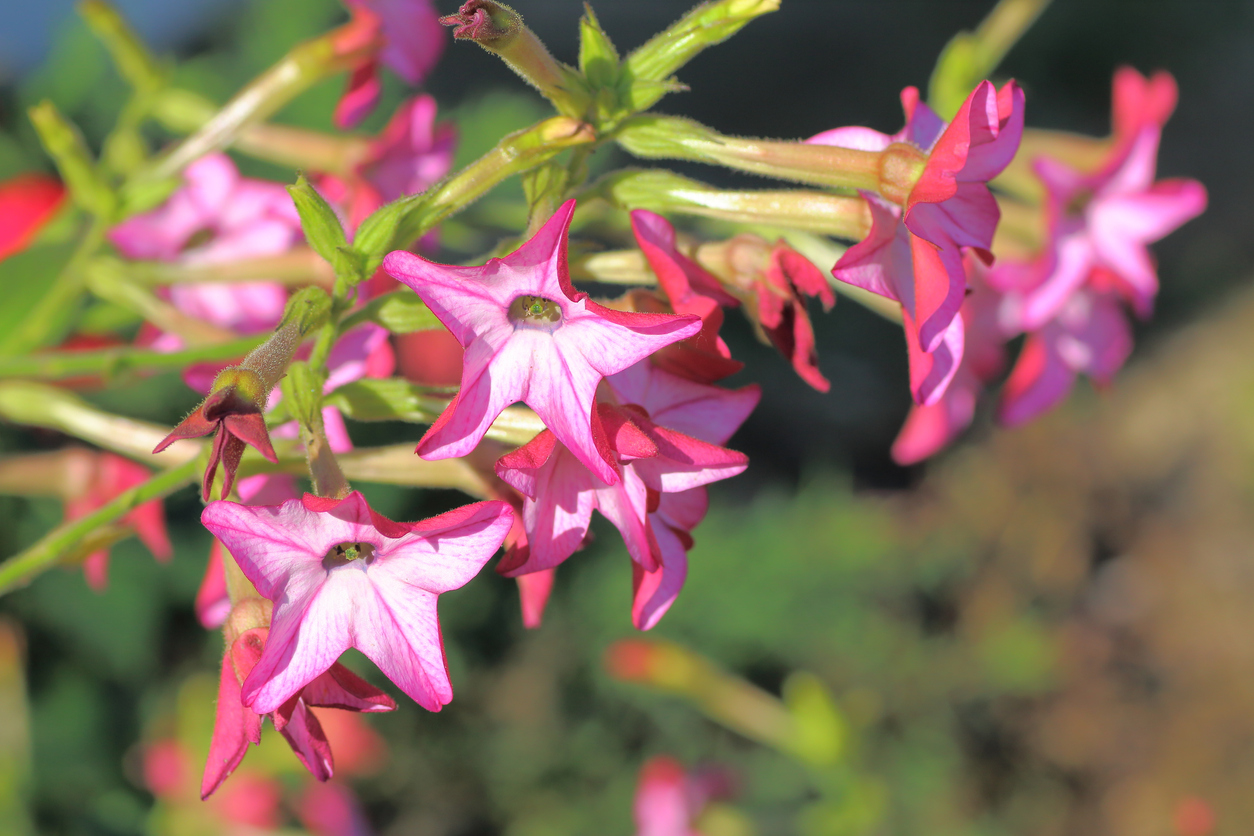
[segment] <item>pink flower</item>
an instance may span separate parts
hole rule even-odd
[[[262,596],[275,602],[269,641],[261,658],[242,686],[243,701],[259,713],[272,713],[331,666],[348,647],[357,647],[412,699],[433,712],[452,699],[436,611],[437,595],[469,582],[499,546],[513,521],[509,504],[498,501],[475,503],[418,523],[395,523],[372,511],[358,491],[341,500],[306,496],[275,507],[246,506],[224,501],[211,502],[202,514],[202,523],[223,542]]]
[[[734,795],[734,777],[724,769],[709,769],[691,774],[687,773],[679,762],[667,756],[655,756],[641,767],[634,806],[634,815],[637,827],[636,836],[701,836],[694,826],[697,819],[711,800]]]
[[[756,404],[759,397],[757,386],[729,391],[689,381],[656,369],[646,361],[607,379],[606,385],[623,405],[597,404],[612,449],[621,464],[622,479],[612,487],[599,480],[547,431],[520,449],[502,457],[497,464],[498,476],[525,495],[522,518],[527,544],[512,549],[497,569],[508,576],[529,577],[530,573],[551,570],[580,548],[586,537],[594,509],[616,525],[633,560],[635,595],[632,620],[640,630],[652,627],[679,594],[687,572],[686,550],[692,546],[690,531],[703,519],[708,501],[702,486],[743,472],[748,458],[703,439],[727,440]],[[522,589],[523,600],[538,621],[552,578],[536,583],[536,590]],[[656,421],[641,404],[652,404],[656,411]]]
[[[334,662],[268,714],[277,730],[283,735],[302,764],[320,781],[329,780],[334,770],[331,747],[311,706],[322,706],[362,712],[394,711],[397,705],[390,697],[367,683],[340,664]],[[256,627],[243,633],[227,648],[222,665],[214,731],[200,791],[202,800],[210,796],[242,762],[249,743],[259,744],[262,717],[241,702],[241,686],[263,656],[269,630]]]
[[[195,597],[194,608],[198,619],[204,628],[208,630],[216,629],[224,624],[231,608],[231,604],[226,583],[223,549],[222,544],[216,538],[212,541],[205,574]]]
[[[971,423],[979,396],[986,385],[1000,375],[1005,365],[1005,335],[999,326],[998,314],[1002,299],[1001,295],[988,286],[985,276],[987,271],[979,261],[968,254],[966,262],[971,290],[960,311],[964,330],[965,350],[951,382],[940,398],[929,405],[914,404],[892,448],[892,457],[901,465],[913,464],[934,455],[954,440]]]
[[[1008,426],[1020,425],[1054,406],[1070,391],[1078,374],[1082,372],[1101,384],[1109,383],[1132,351],[1132,334],[1118,295],[1110,289],[1103,290],[1099,287],[1085,287],[1070,294],[1054,318],[1029,335],[1003,390],[998,412],[999,421]]]
[[[1045,185],[1049,240],[1044,253],[1027,275],[1002,273],[1002,290],[1010,294],[1007,321],[1024,330],[1033,331],[1058,315],[1071,295],[1084,285],[1096,268],[1117,275],[1136,314],[1148,317],[1159,286],[1155,268],[1147,247],[1206,209],[1207,191],[1198,181],[1183,179],[1155,180],[1156,161],[1162,125],[1175,105],[1175,86],[1169,75],[1161,74],[1151,83],[1127,67],[1116,74],[1114,116],[1116,139],[1109,159],[1097,172],[1085,173],[1047,157],[1037,158],[1034,169]]]
[[[356,794],[347,786],[336,781],[323,784],[309,784],[301,795],[296,805],[296,813],[303,826],[314,836],[371,836],[372,832]]]
[[[986,262],[1000,213],[986,183],[1006,167],[1017,151],[1023,128],[1023,93],[1012,80],[997,91],[988,81],[979,84],[947,126],[919,99],[916,88],[906,88],[901,95],[908,125],[893,137],[864,128],[842,128],[816,135],[808,142],[886,152],[886,168],[893,162],[910,171],[922,164],[918,178],[906,194],[880,199],[864,191],[872,212],[873,229],[866,240],[849,248],[832,270],[834,277],[902,303],[908,340],[915,354],[943,353],[923,369],[920,357],[912,357],[912,387],[917,403],[934,403],[952,378],[963,348],[954,324],[967,288],[961,250],[972,247]]]
[[[743,363],[732,360],[730,350],[719,335],[723,321],[722,306],[738,306],[740,301],[724,290],[718,280],[699,265],[677,249],[675,228],[663,217],[647,210],[633,210],[631,214],[632,229],[639,246],[676,313],[697,315],[703,322],[699,333],[688,341],[694,350],[712,360],[714,379],[721,379],[743,368]]]
[[[446,123],[436,124],[436,101],[426,94],[409,99],[401,105],[378,137],[371,141],[365,158],[356,170],[356,176],[344,180],[332,175],[325,175],[318,179],[319,189],[326,199],[346,210],[349,229],[356,229],[366,217],[385,203],[403,196],[421,193],[443,178],[451,169],[457,137],[455,127]]]
[[[699,384],[668,373],[648,362],[643,362],[607,379],[606,384],[621,403],[640,405],[656,423],[711,444],[721,445],[727,442],[760,401],[760,388],[754,384],[735,391]],[[682,589],[687,573],[687,553],[694,544],[691,532],[703,519],[708,509],[708,493],[703,486],[684,491],[661,494],[656,508],[649,513],[649,522],[658,546],[660,568],[650,572],[638,563],[633,563],[633,624],[639,629],[650,629],[667,611]]]
[[[501,410],[520,399],[534,409],[558,440],[607,485],[617,484],[618,470],[593,407],[596,388],[603,377],[626,368],[660,348],[698,333],[701,321],[691,316],[623,313],[600,306],[575,290],[569,278],[566,256],[568,230],[576,202],[568,200],[532,239],[505,259],[493,259],[479,268],[439,265],[407,252],[393,252],[384,259],[383,268],[415,291],[466,349],[460,392],[419,443],[417,452],[427,460],[464,456],[475,447]]]
[[[443,27],[438,23],[438,14],[431,0],[344,0],[354,17],[383,39],[383,46],[376,59],[363,62],[351,72],[346,91],[335,109],[334,121],[339,128],[353,127],[376,106],[382,89],[377,74],[377,63],[381,61],[411,86],[418,86],[438,61],[444,47]]]
[[[109,231],[110,240],[127,258],[203,264],[235,261],[240,259],[282,254],[304,239],[292,199],[281,184],[241,177],[230,158],[218,152],[201,158],[183,171],[185,184],[157,209],[132,217]],[[288,294],[283,286],[274,282],[177,284],[169,289],[171,302],[183,313],[242,334],[260,333],[274,328],[282,315]]]
[[[129,489],[148,480],[152,474],[145,466],[109,452],[85,453],[81,460],[85,468],[78,481],[76,494],[65,501],[65,517],[67,521],[81,518],[95,511]],[[157,560],[167,563],[172,557],[172,547],[166,528],[163,506],[160,500],[151,500],[140,505],[122,517],[122,522],[134,528],[136,534]],[[88,584],[97,592],[107,587],[110,550],[106,548],[91,553],[84,561],[83,568]]]

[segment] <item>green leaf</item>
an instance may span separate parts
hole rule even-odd
[[[447,402],[427,394],[424,389],[399,378],[376,379],[366,378],[341,386],[325,397],[325,404],[338,407],[346,417],[360,421],[384,421],[388,420],[427,423],[434,421]]]
[[[314,286],[309,286],[301,289],[289,299],[279,328],[293,319],[297,319],[299,332],[303,337],[326,323],[330,315],[333,302],[324,289]]]
[[[294,201],[306,239],[313,249],[336,269],[337,275],[340,275],[340,266],[345,263],[338,250],[347,246],[347,241],[342,224],[332,208],[302,174],[295,184],[287,187]]]
[[[382,295],[374,299],[346,320],[343,325],[344,331],[363,321],[372,321],[397,334],[443,328],[442,324],[417,295],[407,289]]]
[[[30,313],[47,291],[71,256],[72,247],[65,245],[37,245],[15,254],[0,262],[0,296],[4,301],[0,306],[0,356],[33,349],[39,346],[10,346],[8,340],[18,325],[26,321]],[[53,320],[45,324],[48,338],[41,341],[40,345],[54,342],[66,330],[77,308],[69,306],[57,311]]]
[[[579,66],[589,85],[594,91],[603,88],[613,87],[619,82],[619,54],[599,23],[590,5],[585,3],[585,14],[580,21],[580,39]]]

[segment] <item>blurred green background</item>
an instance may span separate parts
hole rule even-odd
[[[629,834],[636,770],[652,754],[732,767],[741,787],[720,832],[966,836],[1243,834],[1254,817],[1254,655],[1250,550],[1254,303],[1248,292],[1251,167],[1242,158],[1253,107],[1254,6],[1239,3],[1057,1],[1001,68],[1026,85],[1030,125],[1105,134],[1113,67],[1169,68],[1181,83],[1181,105],[1164,135],[1160,176],[1197,176],[1212,192],[1209,213],[1157,247],[1164,294],[1130,367],[1111,393],[1081,387],[1064,409],[1015,433],[992,430],[982,415],[966,445],[931,465],[902,470],[886,454],[908,406],[899,330],[848,302],[815,323],[831,394],[810,391],[732,315],[727,340],[749,367],[730,383],[762,381],[764,404],[730,445],[751,454],[750,471],[715,490],[682,597],[649,637],[675,640],[772,695],[797,671],[813,672],[834,699],[843,744],[835,761],[818,766],[751,741],[706,718],[690,700],[609,678],[601,660],[611,642],[630,636],[630,562],[611,527],[562,568],[543,628],[523,631],[513,583],[488,572],[442,601],[444,633],[457,699],[439,715],[409,705],[370,720],[388,747],[387,767],[352,781],[377,832],[441,836]],[[221,636],[201,630],[190,609],[210,542],[190,490],[166,501],[177,556],[159,567],[133,539],[115,547],[108,593],[92,594],[77,570],[54,570],[1,602],[0,653],[0,832],[21,832],[27,809],[39,834],[190,832],[188,823],[156,814],[143,777],[142,746],[183,727],[208,739],[208,715],[188,708],[220,660]],[[846,123],[896,130],[901,86],[925,83],[938,51],[955,31],[975,25],[991,3],[787,1],[679,74],[693,90],[661,105],[733,134],[798,137]],[[344,18],[335,0],[258,0],[182,9],[153,31],[163,52],[178,57],[178,82],[221,101],[295,43]],[[122,102],[125,88],[88,32],[68,17],[55,23],[48,56],[16,55],[0,103],[0,177],[48,166],[22,113],[49,97],[98,144]],[[497,59],[468,44],[451,44],[427,87],[460,130],[459,166],[545,110]],[[91,397],[111,410],[170,423],[195,404],[175,374]],[[627,50],[680,15],[684,2],[594,3],[604,28]],[[20,550],[61,519],[57,503],[0,498],[5,554]],[[574,59],[578,2],[515,4],[560,59]],[[457,503],[457,495],[363,486],[373,505],[392,518],[413,519]],[[340,80],[299,97],[277,119],[326,130]],[[0,453],[61,446],[61,436],[3,426]],[[416,439],[413,426],[352,427],[359,444]],[[376,131],[405,92],[389,76],[384,105],[364,127]],[[247,174],[287,181],[292,173],[241,159]],[[693,166],[692,175],[727,184],[760,182]],[[466,220],[491,219],[482,204]]]

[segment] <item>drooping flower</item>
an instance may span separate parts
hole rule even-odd
[[[715,445],[725,445],[760,401],[760,388],[754,384],[735,391],[699,384],[671,374],[646,361],[608,378],[606,384],[620,403],[635,404],[645,409],[657,424]],[[657,544],[660,567],[650,572],[638,563],[633,563],[633,624],[639,629],[651,629],[679,595],[687,576],[687,553],[695,544],[691,533],[704,518],[708,508],[708,493],[703,486],[661,495],[649,515],[649,523]]]
[[[739,306],[739,300],[724,290],[718,280],[677,248],[675,228],[663,217],[647,210],[633,210],[630,217],[634,236],[649,265],[676,313],[697,315],[702,320],[700,333],[684,342],[691,343],[692,352],[704,358],[702,376],[715,381],[742,369],[744,364],[731,359],[730,350],[719,335],[723,322],[722,306]]]
[[[520,399],[533,409],[562,444],[609,486],[618,483],[617,464],[610,455],[594,404],[595,390],[603,377],[626,368],[664,346],[697,334],[702,323],[694,316],[621,313],[594,303],[570,284],[566,257],[567,235],[576,202],[568,200],[536,234],[513,254],[478,267],[438,265],[408,252],[393,252],[384,259],[384,269],[414,290],[466,349],[460,392],[419,443],[417,453],[427,459],[442,459],[470,453],[503,409]]]
[[[221,498],[229,495],[246,446],[251,445],[270,461],[278,462],[266,428],[263,414],[268,393],[257,375],[245,369],[231,368],[220,373],[212,391],[201,404],[166,436],[154,449],[154,453],[161,452],[178,439],[199,437],[213,433],[214,439],[209,461],[202,480],[202,497],[208,500],[218,465],[223,465],[224,477]]]
[[[403,102],[379,136],[369,142],[362,162],[356,167],[355,176],[345,179],[332,175],[324,175],[318,179],[319,190],[327,200],[345,209],[348,229],[356,229],[367,216],[384,204],[403,196],[421,193],[444,177],[451,169],[457,136],[455,128],[449,123],[436,123],[436,102],[431,96],[423,94]]]
[[[510,527],[513,514],[506,502],[479,502],[415,524],[393,522],[371,510],[358,491],[341,500],[306,496],[275,507],[246,506],[224,501],[211,502],[202,514],[202,523],[223,542],[262,596],[276,603],[266,649],[242,686],[243,701],[259,714],[275,711],[332,665],[348,647],[357,647],[409,696],[428,710],[437,711],[452,698],[436,613],[436,596],[469,582],[500,545]]]
[[[377,104],[382,88],[378,75],[378,63],[382,62],[411,86],[418,86],[438,61],[445,44],[443,28],[438,22],[438,14],[431,0],[343,0],[355,19],[384,42],[376,57],[363,62],[351,71],[346,90],[336,108],[334,120],[339,128],[350,128],[362,120]]]
[[[42,228],[54,217],[65,199],[66,191],[59,181],[45,175],[36,173],[24,173],[0,183],[0,261],[28,247]]]
[[[703,518],[709,501],[702,485],[738,474],[748,465],[744,455],[717,445],[726,441],[758,402],[757,386],[731,391],[693,382],[660,370],[645,361],[606,379],[607,393],[621,405],[597,404],[611,447],[621,466],[621,482],[607,486],[586,468],[546,430],[528,444],[498,460],[497,474],[524,495],[522,519],[526,543],[511,549],[497,571],[520,579],[551,570],[580,548],[586,539],[593,509],[599,511],[619,529],[633,562],[634,582],[633,622],[640,630],[652,627],[676,598],[687,574],[687,551],[693,544],[690,532]],[[521,592],[537,623],[552,582],[551,576]],[[656,414],[647,413],[643,405],[651,405]]]
[[[1014,426],[1030,420],[1058,403],[1070,391],[1079,373],[1085,374],[1100,384],[1108,383],[1126,360],[1132,349],[1132,333],[1117,292],[1097,286],[1085,287],[1070,294],[1061,310],[1053,318],[1028,336],[1003,390],[997,418],[1003,425]]]
[[[327,781],[335,770],[330,744],[312,707],[319,706],[362,712],[394,711],[397,703],[338,663],[334,663],[267,714],[307,770],[320,781]],[[230,643],[223,657],[214,730],[201,787],[201,799],[210,796],[243,761],[249,743],[259,744],[263,717],[241,702],[241,687],[264,653],[269,631],[262,627],[245,631]]]
[[[916,88],[906,88],[901,95],[908,125],[892,137],[864,128],[843,128],[819,134],[808,142],[885,152],[884,169],[902,189],[877,196],[863,191],[872,211],[873,228],[867,239],[848,249],[832,270],[834,277],[902,303],[908,341],[922,354],[947,353],[948,357],[935,358],[931,368],[915,370],[918,360],[912,362],[912,386],[917,403],[933,403],[943,392],[960,359],[961,343],[954,326],[966,289],[962,250],[969,247],[987,262],[1000,212],[986,184],[1009,164],[1018,147],[1023,127],[1023,93],[1012,80],[997,91],[988,81],[977,85],[948,126],[920,100]]]
[[[75,477],[76,489],[65,501],[65,517],[67,521],[83,517],[95,511],[127,490],[148,480],[152,474],[146,467],[116,454],[105,452],[88,453],[83,450],[83,455],[75,457],[74,461],[83,470]],[[134,528],[136,534],[157,560],[165,563],[171,559],[173,550],[166,528],[163,506],[160,500],[151,500],[140,505],[125,515],[121,521]],[[110,550],[106,548],[89,554],[83,564],[84,573],[89,585],[98,592],[107,587]]]
[[[302,240],[303,235],[293,201],[281,184],[241,177],[233,162],[224,154],[214,153],[197,160],[183,171],[184,185],[158,208],[130,218],[109,231],[109,239],[126,257],[201,265],[284,253]],[[169,288],[170,302],[185,314],[241,334],[260,333],[274,328],[282,316],[287,298],[286,288],[274,282],[257,281],[246,283],[194,283],[173,285]]]
[[[1028,273],[993,273],[1006,279],[1000,288],[1010,296],[1006,317],[1009,325],[1031,332],[1059,314],[1070,298],[1097,269],[1117,275],[1136,314],[1148,317],[1159,287],[1155,267],[1147,247],[1206,209],[1207,191],[1198,181],[1178,178],[1155,182],[1156,161],[1162,126],[1175,104],[1175,86],[1169,75],[1159,74],[1151,84],[1134,71],[1126,68],[1116,75],[1114,113],[1115,139],[1109,158],[1096,172],[1087,173],[1045,156],[1037,158],[1033,169],[1046,187],[1047,245]]]
[[[971,292],[964,302],[960,312],[964,330],[965,349],[953,379],[940,398],[930,405],[914,404],[891,449],[892,458],[901,465],[914,464],[935,454],[954,440],[972,422],[977,401],[985,386],[1002,373],[1006,361],[1005,336],[999,324],[1000,294],[988,286],[985,267],[968,253],[966,261]]]

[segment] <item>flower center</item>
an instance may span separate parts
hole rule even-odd
[[[1067,218],[1078,219],[1083,217],[1089,204],[1095,196],[1094,190],[1088,189],[1081,189],[1069,199],[1062,211]]]
[[[512,301],[508,310],[508,318],[518,327],[530,327],[553,331],[561,323],[563,314],[559,304],[545,297],[529,295],[521,295]]]
[[[328,551],[323,560],[324,568],[329,569],[358,561],[369,564],[373,559],[374,555],[374,548],[372,544],[359,542],[345,542],[336,545]]]

